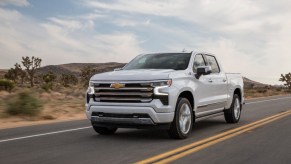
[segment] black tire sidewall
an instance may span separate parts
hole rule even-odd
[[[175,116],[174,120],[175,124],[175,129],[176,127],[179,137],[180,138],[184,138],[188,137],[192,130],[193,124],[193,108],[188,100],[189,99],[183,98],[179,98],[178,101],[177,106],[176,104]],[[192,109],[190,113],[191,113],[191,118],[190,129],[188,133],[184,134],[181,130],[179,124],[179,115],[181,108],[184,103],[185,103]]]
[[[227,122],[231,123],[235,123],[239,122],[241,115],[241,109],[242,111],[241,107],[242,109],[240,97],[236,94],[234,94],[232,102],[230,109],[227,110],[225,114],[225,115]],[[236,99],[240,100],[239,101],[240,107],[240,114],[238,118],[235,117],[234,107]]]

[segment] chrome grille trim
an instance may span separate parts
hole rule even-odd
[[[145,92],[147,93],[137,92],[119,92],[113,91],[115,92],[99,92],[94,95],[98,96],[102,95],[106,96],[104,95],[109,96],[120,95],[125,96],[129,96],[138,95],[142,97],[150,97],[154,94],[153,93],[149,93]]]
[[[110,102],[123,103],[121,102],[128,103],[140,103],[151,102],[153,99],[153,87],[151,87],[150,82],[146,82],[142,81],[144,82],[126,83],[121,83],[119,84],[124,84],[124,87],[120,88],[111,88],[110,85],[115,83],[94,83],[94,88],[95,92],[94,96],[94,100],[98,102]]]
[[[157,82],[169,80],[170,79],[159,79],[161,80],[156,80],[140,81],[133,81],[135,80],[129,81],[110,81],[112,80],[108,81],[110,80],[106,81],[96,81],[92,80],[91,82],[98,84],[110,84],[118,82],[124,84],[130,84],[134,83],[143,84],[148,84],[152,82]]]
[[[138,90],[147,91],[151,91],[154,89],[152,88],[137,88],[131,87],[133,88],[129,87],[125,88],[121,88],[117,89],[108,87],[109,88],[105,87],[94,87],[96,92],[97,89],[97,91],[100,90],[115,90],[113,91],[120,90]]]
[[[105,101],[114,101],[119,102],[123,101],[130,102],[149,102],[153,99],[149,98],[124,98],[108,97],[103,97],[101,98],[96,98],[96,100]]]

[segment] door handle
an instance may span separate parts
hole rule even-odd
[[[223,82],[226,82],[226,79],[223,79]]]
[[[208,82],[212,83],[214,81],[211,79],[209,79]]]

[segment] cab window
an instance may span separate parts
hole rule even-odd
[[[206,62],[208,66],[211,66],[212,72],[213,73],[219,73],[220,71],[220,69],[217,62],[216,58],[213,56],[207,55],[203,56],[205,57]]]
[[[202,66],[206,66],[204,59],[202,55],[199,54],[195,56],[193,68],[193,72],[196,73],[197,73],[197,67]]]

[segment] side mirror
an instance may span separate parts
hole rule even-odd
[[[209,66],[201,66],[197,67],[197,69],[196,78],[199,79],[201,75],[206,75],[211,74],[212,70],[211,72],[211,67]]]
[[[118,71],[123,69],[122,68],[115,68],[114,71]]]

